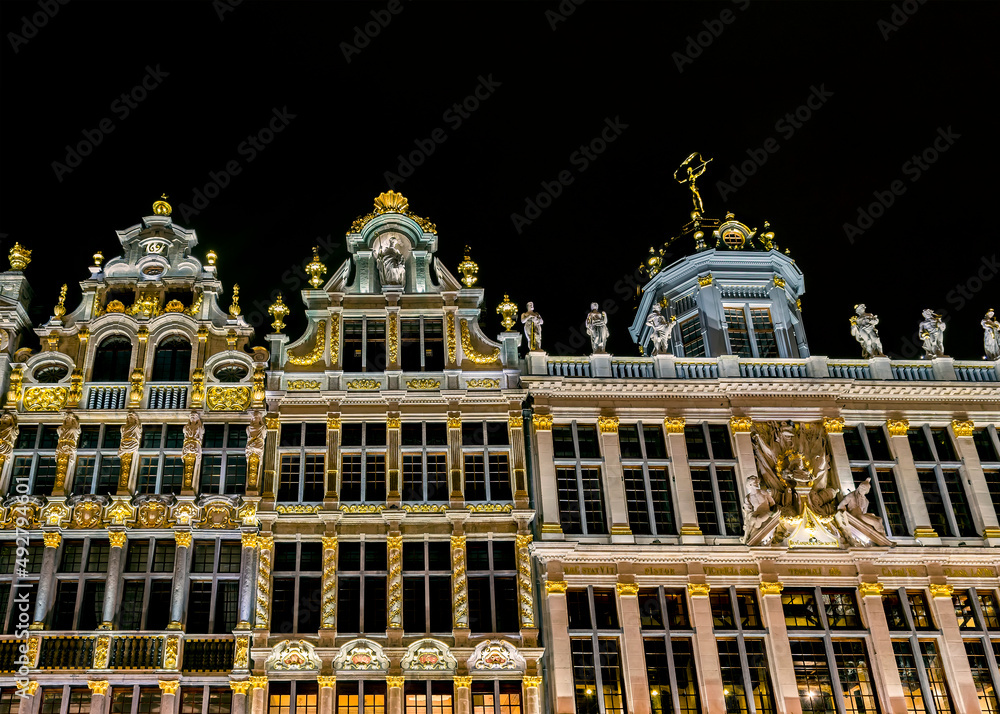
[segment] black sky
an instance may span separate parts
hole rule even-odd
[[[36,325],[48,318],[62,282],[70,282],[69,304],[75,307],[92,253],[119,254],[114,230],[133,226],[162,192],[169,193],[176,223],[198,230],[200,255],[215,248],[225,289],[238,281],[245,315],[260,327],[261,309],[279,288],[294,309],[289,331],[295,339],[303,322],[293,267],[304,265],[317,242],[336,245],[325,261],[332,272],[345,258],[344,233],[388,185],[386,174],[436,131],[447,138],[396,189],[439,227],[439,256],[453,272],[467,243],[479,264],[487,334],[500,331],[495,307],[506,291],[522,307],[530,299],[546,319],[545,346],[552,352],[584,352],[563,347],[594,301],[613,300],[610,348],[621,355],[639,354],[626,333],[634,312],[626,283],[650,247],[675,235],[691,209],[688,192],[672,180],[673,169],[693,150],[715,159],[700,184],[708,215],[731,212],[752,227],[767,221],[806,275],[804,313],[812,353],[857,357],[847,321],[857,301],[879,314],[886,352],[912,358],[921,308],[947,310],[946,352],[962,360],[982,357],[982,313],[999,302],[994,216],[998,138],[994,102],[998,64],[994,29],[1000,19],[997,3],[909,2],[569,3],[512,3],[329,3],[251,2],[95,3],[73,0],[38,25],[48,1],[0,4],[0,251],[17,241],[36,251],[27,272],[36,293]],[[519,234],[510,216],[565,170],[574,180]],[[906,191],[862,234],[849,241],[844,228],[896,180]],[[778,148],[742,187],[722,198],[718,184],[770,138]],[[70,173],[53,166],[104,121],[114,129]],[[180,212],[232,161],[241,169],[198,214]],[[586,165],[573,153],[598,136],[609,121],[618,124],[618,137]],[[493,90],[461,123],[450,110],[486,79]],[[266,127],[277,110],[288,124],[259,152],[242,143]],[[942,131],[953,138],[927,170],[903,166],[932,145]],[[374,13],[390,20],[360,51],[345,50]],[[827,98],[799,127],[780,122],[818,90]],[[146,98],[130,109],[116,103],[153,69]],[[678,58],[699,35],[706,47],[679,71]]]

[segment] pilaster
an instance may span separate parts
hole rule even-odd
[[[29,627],[33,630],[43,629],[48,613],[55,576],[56,556],[62,540],[61,534],[57,531],[48,531],[43,534],[44,549],[42,565],[40,573],[35,605],[33,621]]]
[[[604,472],[603,485],[605,498],[609,508],[611,542],[616,543],[634,543],[634,538],[629,526],[627,505],[624,484],[618,433],[619,421],[618,416],[600,416],[598,420],[602,454],[604,459]]]
[[[1000,545],[1000,524],[985,477],[973,437],[974,425],[971,420],[953,420],[949,429],[956,445],[956,450],[963,464],[962,468],[964,479],[969,487],[969,500],[973,516],[978,530],[991,546]]]
[[[844,422],[843,417],[823,418],[823,425],[828,437],[831,451],[833,469],[837,476],[841,496],[854,491],[858,487],[854,482],[853,475],[849,463],[849,459],[843,434]]]
[[[906,419],[900,420],[888,420],[887,424],[890,435],[890,449],[897,462],[896,472],[899,482],[899,494],[905,510],[909,515],[913,528],[912,535],[925,545],[940,545],[940,537],[931,526],[929,518],[907,436],[909,424]]]
[[[174,680],[159,680],[158,684],[161,691],[160,714],[174,714],[177,712],[178,696],[180,688],[180,681]]]
[[[545,580],[546,600],[550,637],[548,647],[556,700],[555,714],[576,714],[572,664],[572,655],[568,630],[568,611],[566,597],[567,582],[558,580]]]
[[[946,677],[959,712],[980,712],[978,695],[959,626],[953,600],[954,589],[951,585],[942,583],[931,583],[929,587],[931,598],[931,605],[942,635],[941,646],[941,657]]]
[[[108,535],[111,547],[109,554],[107,576],[104,596],[102,622],[97,629],[108,630],[112,629],[118,597],[118,591],[122,568],[122,554],[127,538],[126,531],[113,531],[109,530]]]
[[[763,619],[769,635],[767,641],[770,663],[776,689],[775,697],[780,714],[803,714],[798,692],[793,663],[781,600],[782,583],[774,581],[764,581],[759,584]]]
[[[618,582],[616,586],[619,616],[622,632],[622,642],[623,676],[625,683],[627,701],[631,703],[630,714],[649,714],[651,708],[641,628],[641,615],[638,604],[638,585],[632,582]]]
[[[319,714],[334,714],[335,708],[335,690],[336,676],[317,676],[317,682],[319,686],[319,705],[318,710]]]
[[[686,421],[683,417],[677,418],[666,417],[663,422],[667,437],[667,448],[673,480],[674,497],[678,506],[679,528],[682,543],[703,544],[705,540],[699,525],[695,504],[693,484],[688,460],[684,430]]]
[[[508,417],[509,441],[511,446],[513,487],[515,509],[525,509],[530,507],[529,496],[527,488],[527,480],[525,460],[524,426],[522,413],[518,410],[510,412]]]
[[[698,667],[702,696],[702,705],[708,711],[725,712],[726,706],[718,650],[713,627],[713,618],[709,599],[710,585],[703,583],[690,582],[687,587],[698,662]]]
[[[252,532],[242,532],[241,537],[241,556],[239,586],[238,621],[237,627],[249,629],[253,613],[253,598],[256,548],[258,543],[258,536]]]
[[[386,423],[387,429],[387,454],[386,458],[387,488],[387,506],[398,508],[401,501],[401,421],[399,412],[392,412],[387,415]]]
[[[258,534],[257,541],[259,552],[257,558],[258,565],[256,575],[257,579],[256,590],[255,617],[254,630],[268,630],[270,620],[271,596],[271,572],[274,550],[274,536],[272,532]]]
[[[449,483],[450,494],[449,499],[451,508],[464,508],[464,463],[462,449],[461,412],[453,411],[448,413],[447,422],[448,434],[447,432]]]
[[[907,707],[893,649],[882,600],[883,586],[880,582],[863,582],[859,584],[858,591],[868,627],[869,636],[873,651],[873,665],[880,674],[879,680],[883,683],[884,696],[880,697],[883,708],[889,714],[906,714]]]
[[[339,468],[340,460],[339,451],[341,436],[341,417],[339,413],[328,413],[327,418],[327,444],[326,467],[326,479],[324,495],[324,506],[328,509],[336,509],[339,501]]]
[[[320,634],[322,639],[333,644],[336,632],[337,584],[336,572],[338,549],[338,537],[334,535],[327,535],[322,538],[323,557],[322,566],[321,611]]]
[[[554,450],[552,433],[553,417],[549,414],[537,414],[533,415],[532,421],[537,448],[538,468],[538,479],[536,483],[542,514],[541,535],[543,539],[563,539],[558,502],[557,480],[554,463]]]
[[[190,549],[192,545],[192,534],[190,530],[177,530],[174,534],[176,548],[171,592],[170,619],[167,629],[178,630],[183,629],[183,621],[187,591],[187,572]]]

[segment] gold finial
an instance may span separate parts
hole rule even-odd
[[[464,260],[457,266],[459,271],[462,275],[461,281],[467,288],[471,288],[478,280],[477,275],[479,267],[470,257],[471,250],[469,246],[465,246],[465,251]]]
[[[326,274],[327,270],[326,266],[318,259],[318,247],[313,247],[313,259],[305,268],[310,275],[309,284],[315,289],[319,289],[323,282],[321,276]]]
[[[693,206],[692,219],[696,218],[704,214],[704,209],[702,199],[696,185],[696,181],[705,171],[708,163],[714,159],[704,160],[700,153],[694,152],[686,158],[674,173],[674,179],[681,184],[688,184],[690,190],[692,195]],[[678,178],[678,174],[683,171],[687,172],[685,178]],[[692,168],[692,163],[698,164]]]
[[[768,221],[764,222],[763,232],[761,236],[766,250],[777,249],[777,248],[774,244],[774,240],[775,236],[774,232],[769,230],[770,225]]]
[[[272,326],[276,332],[280,332],[285,328],[284,319],[290,312],[289,308],[283,303],[283,299],[281,293],[279,293],[274,304],[268,307],[268,312],[274,319]]]
[[[161,194],[161,200],[157,200],[152,206],[154,214],[168,216],[172,214],[172,207],[167,201],[168,196],[165,194]]]
[[[214,250],[210,250],[206,255],[207,263],[210,266],[215,266],[217,259],[217,255]]]
[[[18,242],[9,250],[9,261],[11,270],[18,271],[23,271],[31,261],[31,251],[21,246]]]
[[[658,252],[652,247],[650,247],[648,256],[640,267],[640,271],[645,273],[651,278],[659,273],[662,265],[662,256],[664,251],[662,249]]]
[[[231,304],[228,310],[229,314],[233,317],[237,317],[241,314],[241,310],[239,306],[239,284],[234,284],[232,293]]]
[[[103,252],[97,251],[99,252],[94,253],[93,256],[94,265],[100,268],[104,260]]]
[[[510,301],[509,297],[506,293],[503,300],[496,309],[497,313],[502,315],[502,324],[507,332],[513,328],[518,307],[517,304]]]
[[[403,195],[391,190],[390,191],[381,193],[374,201],[375,214],[388,213],[400,213],[405,214],[408,210],[408,201]]]
[[[58,302],[53,311],[56,318],[60,319],[66,314],[65,301],[67,293],[67,284],[63,284],[60,291]]]

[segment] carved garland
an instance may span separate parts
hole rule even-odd
[[[298,356],[287,354],[287,362],[296,365],[305,366],[313,364],[321,359],[325,346],[325,334],[326,322],[322,320],[318,322],[315,346],[312,350],[304,355]]]
[[[480,353],[473,347],[467,319],[461,319],[461,341],[463,352],[466,358],[477,364],[492,364],[498,362],[498,358],[501,350],[497,347],[491,354],[487,355]]]
[[[459,629],[465,629],[469,627],[468,612],[468,588],[466,572],[466,536],[451,536],[453,575],[453,600],[454,628]]]

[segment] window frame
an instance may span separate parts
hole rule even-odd
[[[299,426],[299,446],[281,446],[279,437],[278,454],[278,471],[275,475],[277,482],[275,486],[275,501],[282,504],[291,503],[321,504],[326,496],[326,459],[329,440],[329,430],[324,423],[324,446],[306,446],[306,431],[308,426],[318,423],[303,421],[301,422],[284,422],[280,424],[280,430],[288,427]],[[282,497],[281,492],[285,461],[294,457],[298,457],[298,464],[297,493],[295,498],[290,499]],[[316,458],[320,459],[319,478],[320,493],[318,499],[305,500],[307,466],[315,463]]]
[[[194,537],[188,556],[186,586],[187,597],[185,610],[184,631],[194,635],[213,634],[229,634],[239,621],[239,592],[240,566],[233,572],[220,572],[219,569],[223,544],[234,545],[241,551],[242,541],[222,536],[216,537]],[[211,586],[209,603],[210,602],[206,632],[196,632],[191,629],[191,617],[192,613],[191,592],[192,584],[209,582]],[[220,583],[236,582],[237,597],[235,609],[236,615],[233,628],[220,630],[216,618],[219,609]],[[214,544],[213,567],[211,572],[196,572],[194,566],[198,545]]]
[[[165,495],[163,489],[164,472],[167,458],[176,460],[175,465],[181,467],[180,478],[176,492],[170,490],[169,494],[178,495],[183,488],[183,463],[182,459],[183,437],[183,425],[166,423],[144,425],[140,445],[137,454],[138,465],[136,476],[135,495],[141,495],[154,494]],[[142,490],[144,460],[156,458],[156,471],[152,490]],[[174,432],[181,431],[182,438],[180,444],[170,447],[166,446],[167,435],[171,427],[175,427]],[[144,447],[143,444],[147,436],[152,433],[154,428],[158,428],[160,432],[159,446],[155,447]]]
[[[336,612],[338,637],[341,633],[353,635],[360,638],[384,635],[385,629],[368,630],[365,620],[365,607],[368,600],[366,593],[366,580],[370,578],[382,578],[385,591],[383,595],[387,609],[388,601],[388,549],[387,541],[362,538],[358,540],[341,541],[338,547],[342,549],[349,544],[359,544],[359,570],[342,570],[342,551],[338,552],[337,573],[337,608]],[[347,587],[349,582],[356,582],[358,597],[358,632],[343,629],[341,616],[344,610],[341,589]],[[376,547],[385,552],[385,569],[367,569],[366,564],[366,555],[368,547]],[[381,618],[388,628],[388,614],[384,611]]]
[[[607,537],[610,532],[610,514],[602,475],[605,470],[605,462],[600,432],[596,424],[586,423],[582,425],[595,430],[598,447],[598,457],[581,458],[578,424],[576,419],[567,424],[563,423],[553,425],[553,442],[556,428],[571,427],[574,457],[557,456],[553,450],[553,463],[556,473],[557,500],[561,500],[559,481],[559,471],[573,469],[575,478],[575,490],[581,529],[580,533],[571,533],[567,530],[561,507],[560,509],[560,525],[566,533],[580,537],[592,536]],[[583,469],[596,471],[597,493],[603,520],[600,531],[592,532],[598,524],[591,524],[586,506],[586,492],[592,490],[584,488]]]
[[[17,484],[24,478],[23,474],[18,475],[19,464],[23,459],[28,459],[28,482],[30,495],[47,497],[57,493],[61,492],[61,486],[56,480],[57,467],[56,454],[57,439],[56,424],[21,424],[19,436],[9,457],[11,463],[8,496],[17,496]],[[52,469],[53,486],[44,493],[37,493],[39,469],[44,459],[50,462],[45,464]],[[29,429],[35,429],[35,434],[30,447],[20,447],[21,435]],[[41,447],[44,435],[52,435],[51,446]]]
[[[848,464],[853,474],[862,469],[867,471],[872,487],[870,493],[875,494],[874,506],[882,520],[886,534],[892,537],[910,537],[913,529],[912,518],[908,512],[903,499],[900,495],[900,480],[897,470],[898,458],[894,457],[891,450],[891,442],[884,423],[872,425],[859,423],[845,426],[845,429],[853,429],[858,437],[867,456],[865,460],[853,459],[848,451]],[[895,533],[884,499],[882,485],[878,474],[887,471],[891,476],[896,492],[894,496],[898,502],[903,521],[904,533]],[[892,460],[875,459],[874,452],[869,441],[868,429],[880,429]],[[855,487],[862,482],[855,479]]]
[[[928,423],[908,428],[907,441],[918,431],[926,443],[934,460],[919,460],[913,455],[913,462],[919,478],[921,473],[933,472],[936,484],[950,533],[939,533],[940,538],[968,539],[981,537],[976,526],[972,505],[966,482],[968,481],[958,444],[953,439],[951,430],[938,427],[932,428]],[[945,474],[946,471],[957,475],[957,484],[965,501],[965,506],[969,519],[970,534],[963,535],[956,515],[952,497]],[[950,441],[956,460],[942,460],[933,436],[936,430],[943,431]],[[921,497],[927,503],[922,482],[921,483]]]
[[[271,573],[272,580],[270,601],[273,608],[277,587],[276,580],[293,580],[293,609],[291,615],[292,630],[286,632],[276,628],[277,619],[273,611],[271,618],[271,631],[287,635],[308,635],[317,634],[322,625],[322,597],[317,598],[314,614],[316,630],[300,630],[301,611],[304,605],[301,579],[305,578],[318,580],[318,587],[315,594],[322,593],[322,570],[323,548],[320,540],[295,540],[276,540],[275,545],[275,552],[272,560]],[[277,549],[281,546],[295,546],[295,567],[291,570],[278,570]],[[319,558],[316,569],[303,570],[302,561],[303,544],[319,545]]]
[[[732,585],[721,588],[713,587],[708,597],[712,598],[724,592],[728,595],[729,613],[733,619],[733,627],[719,627],[714,624],[714,605],[710,606],[713,611],[713,632],[717,640],[735,641],[737,643],[746,710],[750,714],[758,714],[746,645],[747,639],[761,643],[766,664],[764,675],[770,688],[773,713],[777,713],[777,689],[775,680],[771,676],[772,669],[768,649],[769,629],[765,626],[760,598],[756,589],[748,588],[739,588]],[[759,627],[743,627],[739,598],[747,595],[753,596]]]
[[[383,503],[387,501],[389,492],[388,475],[388,429],[383,423],[375,421],[360,422],[362,430],[362,440],[361,445],[345,445],[341,443],[339,451],[340,469],[339,475],[340,479],[338,494],[342,503]],[[345,498],[343,484],[345,457],[356,457],[360,458],[360,483],[358,499],[352,499]],[[368,468],[369,456],[382,456],[381,488],[385,490],[385,498],[375,500],[368,495]],[[369,424],[375,424],[386,428],[386,436],[384,445],[369,445]]]
[[[466,541],[466,550],[470,543],[481,543],[486,542],[488,546],[489,570],[472,570],[467,558],[466,572],[467,582],[471,585],[471,580],[488,580],[488,587],[490,594],[490,623],[492,630],[472,630],[472,612],[473,606],[470,596],[469,609],[469,626],[474,636],[485,635],[512,635],[516,636],[520,634],[520,623],[516,598],[517,590],[517,557],[516,542],[507,538],[474,538]],[[501,603],[497,602],[497,578],[503,578],[514,581],[515,602],[513,603],[514,613],[511,619],[517,627],[513,630],[507,631],[498,630],[498,614]],[[494,543],[503,543],[512,545],[515,551],[511,569],[500,569],[495,565]]]
[[[662,421],[654,421],[655,427],[640,420],[635,423],[619,424],[619,446],[622,427],[636,427],[640,452],[640,457],[627,457],[620,451],[620,458],[625,484],[626,509],[629,513],[629,525],[634,534],[643,537],[678,536],[678,523],[677,508],[675,503],[670,454],[666,446],[667,441]],[[647,522],[650,530],[648,534],[638,534],[632,520],[632,511],[640,507],[639,501],[630,499],[628,481],[625,476],[625,471],[641,469],[642,473]],[[652,480],[650,474],[650,470],[662,470],[670,508],[667,513],[672,532],[660,533],[656,506],[652,496]],[[664,457],[660,459],[648,457],[645,433],[646,428],[658,428],[664,443]]]
[[[419,422],[405,422],[403,428],[408,424],[419,423],[421,430],[421,445],[403,445],[401,440],[400,473],[401,497],[402,503],[423,503],[448,504],[450,496],[448,455],[449,449],[447,442],[442,445],[428,445],[427,430],[428,423],[444,425],[447,435],[447,427],[445,422],[440,422],[423,420]],[[441,498],[428,498],[429,492],[429,477],[428,456],[444,456],[444,468],[440,482],[443,486],[443,493]],[[407,497],[410,493],[406,481],[406,456],[419,456],[421,465],[421,497],[416,499]],[[364,469],[361,482],[364,483]]]
[[[150,601],[154,582],[165,582],[172,583],[176,562],[176,541],[172,538],[157,538],[147,536],[129,538],[122,556],[121,575],[121,585],[116,605],[115,622],[116,629],[121,629],[122,610],[127,582],[144,582],[143,595],[139,628],[129,628],[133,631],[148,631],[148,620],[151,610]],[[145,569],[138,572],[129,572],[127,568],[131,549],[144,542],[148,544]],[[167,544],[173,549],[173,561],[169,570],[153,570],[158,543]],[[167,607],[169,611],[172,594],[168,589]],[[169,625],[169,612],[168,610],[167,622]]]
[[[723,318],[728,354],[741,357],[745,359],[779,359],[789,357],[784,352],[783,346],[777,338],[777,331],[772,312],[772,302],[765,300],[747,300],[740,302],[734,302],[730,297],[722,300]],[[726,314],[726,310],[742,311],[743,321],[746,332],[746,336],[750,349],[750,355],[739,355],[734,351],[730,335],[730,322]],[[776,354],[767,356],[761,354],[761,347],[758,343],[757,330],[753,320],[754,311],[766,310],[771,326],[770,332],[775,346]]]
[[[514,490],[512,461],[513,456],[508,430],[507,435],[507,444],[498,444],[494,445],[489,443],[489,424],[502,424],[505,430],[509,429],[506,422],[501,422],[497,420],[484,419],[471,421],[463,420],[463,439],[461,447],[462,459],[463,496],[465,502],[474,503],[512,503]],[[467,456],[481,456],[483,465],[483,472],[485,499],[473,499],[469,497],[466,476]],[[510,494],[509,498],[493,494],[494,488],[491,465],[491,459],[492,455],[505,455],[507,464],[507,484]],[[464,430],[466,426],[471,424],[477,424],[482,431],[483,437],[482,444],[473,444],[465,445],[464,440]]]
[[[696,470],[708,470],[713,496],[719,534],[709,534],[701,521],[701,514],[699,514],[699,527],[706,536],[717,538],[728,538],[741,537],[744,533],[744,526],[742,516],[742,495],[738,478],[739,464],[735,446],[729,426],[704,421],[685,425],[685,449],[687,453],[687,465],[690,473]],[[737,507],[732,511],[738,521],[736,532],[730,533],[726,522],[727,510],[722,503],[719,476],[719,468],[728,469],[732,478],[732,485]],[[687,429],[700,428],[702,438],[705,442],[708,458],[692,458],[687,448]],[[717,458],[714,454],[714,448],[711,437],[711,426],[722,426],[730,446],[731,458]],[[694,477],[692,473],[692,490],[694,486]]]
[[[247,424],[238,422],[209,422],[204,426],[223,425],[222,445],[218,447],[202,445],[198,477],[199,481],[198,488],[199,494],[245,495],[247,480],[247,464],[245,446],[247,440],[244,432],[243,446],[229,446],[230,435],[234,428],[241,428],[245,430]],[[219,473],[219,489],[214,491],[205,489],[205,456],[220,458]],[[242,458],[242,482],[238,473],[234,475],[235,489],[230,491],[230,460],[233,456]]]
[[[589,641],[593,663],[595,694],[598,714],[608,714],[605,699],[602,664],[598,664],[603,659],[600,647],[601,641],[614,641],[618,652],[619,690],[622,705],[620,710],[612,710],[624,714],[629,711],[627,689],[627,674],[622,653],[622,643],[624,632],[614,588],[597,588],[612,595],[618,628],[597,628],[596,609],[594,595],[595,585],[587,585],[580,587],[572,587],[572,591],[586,591],[589,611],[590,629],[572,628],[567,629],[572,659],[573,649],[572,645],[574,641]],[[571,675],[573,679],[574,703],[577,699],[576,663],[571,659]],[[589,711],[577,704],[578,711]]]
[[[400,367],[403,371],[409,373],[426,372],[435,373],[442,372],[448,363],[444,351],[444,323],[445,317],[439,314],[433,315],[415,315],[399,314],[400,351],[399,355]],[[419,337],[419,365],[417,369],[412,369],[412,365],[403,365],[403,324],[407,321],[417,321]],[[428,359],[426,325],[427,321],[437,321],[441,328],[441,338],[440,342],[441,356],[441,363],[440,368],[428,368],[427,363]]]

